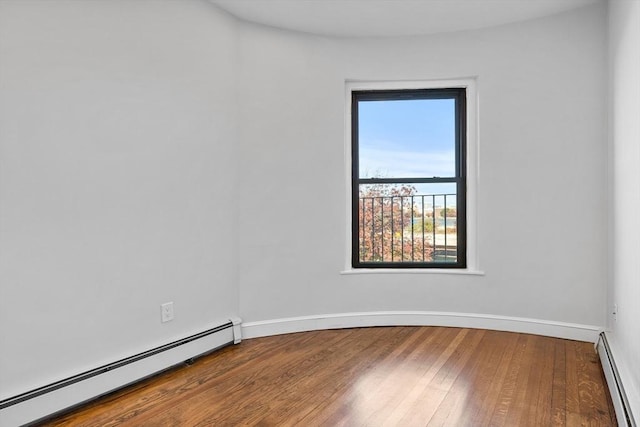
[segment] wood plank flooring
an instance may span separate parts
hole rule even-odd
[[[247,340],[214,353],[108,396],[42,425],[51,426],[404,426],[615,426],[615,416],[598,357],[592,344],[532,335],[484,330],[436,327],[376,327],[370,328],[318,331]]]

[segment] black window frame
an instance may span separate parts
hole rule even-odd
[[[467,154],[467,119],[466,108],[467,92],[466,88],[426,88],[418,89],[351,90],[351,135],[352,203],[351,264],[353,269],[372,268],[413,269],[417,268],[426,269],[467,269],[467,263]],[[456,183],[456,202],[457,252],[456,262],[424,262],[412,261],[384,262],[360,261],[360,240],[359,189],[361,184],[397,184],[441,183]],[[427,99],[455,99],[455,177],[372,178],[359,178],[359,124],[358,103],[364,101],[407,100],[423,100]]]

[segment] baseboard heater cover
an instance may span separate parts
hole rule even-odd
[[[603,369],[609,388],[616,414],[617,421],[619,426],[630,427],[637,427],[631,410],[631,406],[623,385],[610,345],[607,340],[606,333],[602,332],[596,345],[597,351],[600,357]]]
[[[114,391],[192,359],[214,351],[231,344],[238,344],[241,340],[241,320],[234,317],[226,323],[189,336],[122,359],[66,378],[0,401],[0,426],[16,426],[29,424]]]

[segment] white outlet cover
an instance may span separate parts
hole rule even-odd
[[[161,320],[163,323],[166,322],[173,320],[174,318],[173,302],[168,302],[161,305]]]

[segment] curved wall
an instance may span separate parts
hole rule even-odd
[[[483,30],[409,38],[329,39],[246,24],[240,30],[240,122],[238,146],[239,284],[241,318],[252,327],[280,319],[326,317],[344,313],[413,312],[469,313],[591,325],[594,331],[605,323],[604,309],[607,249],[606,226],[606,15],[604,5],[599,4],[556,16]],[[347,213],[345,150],[345,80],[420,80],[476,77],[479,96],[479,257],[484,276],[436,274],[388,274],[340,275],[346,263]]]
[[[598,327],[603,324],[606,270],[605,11],[602,4],[539,20],[483,30],[412,38],[378,39],[331,39],[237,23],[205,1],[157,2],[41,0],[28,2],[0,1],[0,254],[0,400],[199,331],[237,314],[255,331],[286,318],[285,327],[334,327],[356,322],[362,324],[452,322],[454,312],[462,326],[480,325],[487,317],[515,330],[521,318]],[[418,80],[476,77],[479,96],[480,159],[478,252],[484,276],[434,274],[395,274],[341,275],[346,259],[345,80]],[[175,321],[161,325],[159,305],[167,301],[175,302]]]

